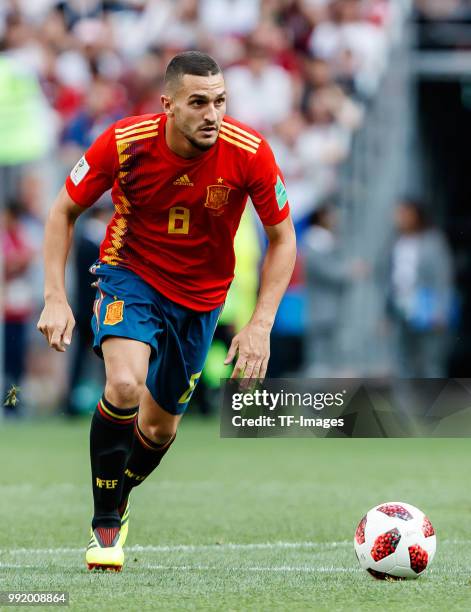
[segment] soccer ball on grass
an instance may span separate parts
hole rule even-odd
[[[433,560],[436,549],[436,538],[434,529],[430,521],[421,510],[409,504],[401,502],[387,502],[372,508],[361,520],[355,532],[354,543],[355,550],[360,566],[377,579],[395,580],[416,578],[422,574]]]

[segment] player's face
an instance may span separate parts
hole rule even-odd
[[[179,86],[171,100],[172,109],[175,126],[188,142],[199,150],[207,150],[216,143],[221,123],[226,111],[226,96],[222,73],[217,75],[205,76],[184,75]]]

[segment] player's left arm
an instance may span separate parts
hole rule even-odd
[[[296,239],[291,217],[289,216],[275,226],[264,226],[269,242],[262,268],[260,289],[258,298],[254,312],[248,324],[233,338],[225,363],[230,363],[238,352],[238,358],[231,378],[237,378],[241,375],[247,379],[263,379],[266,374],[270,353],[270,335],[279,304],[290,280],[293,271],[296,255]]]
[[[242,375],[247,379],[263,379],[266,373],[270,352],[270,334],[279,304],[291,278],[296,258],[296,240],[294,228],[289,212],[289,205],[282,174],[277,166],[272,152],[266,141],[262,142],[251,166],[248,181],[248,191],[257,212],[264,226],[269,241],[262,268],[260,289],[258,298],[254,312],[248,324],[233,338],[225,363],[230,363],[237,353],[239,355],[231,378],[237,378]]]

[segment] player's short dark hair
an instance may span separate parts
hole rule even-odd
[[[167,66],[165,76],[165,86],[167,87],[176,83],[185,75],[206,76],[216,75],[222,72],[220,67],[212,57],[205,53],[197,51],[185,51],[174,56]]]

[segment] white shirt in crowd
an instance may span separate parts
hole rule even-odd
[[[254,74],[247,66],[236,66],[225,70],[225,80],[228,93],[228,112],[242,122],[246,123],[252,127],[261,131],[269,129],[272,125],[288,118],[292,110],[293,104],[293,87],[291,77],[287,71],[278,65],[267,65],[259,75]]]

